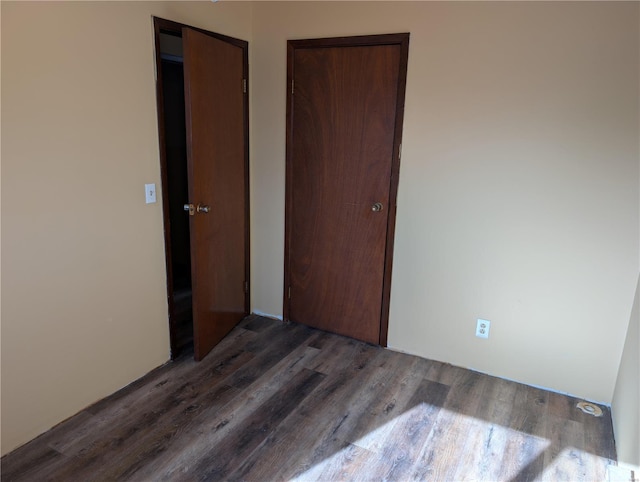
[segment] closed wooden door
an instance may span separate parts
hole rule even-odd
[[[285,315],[287,319],[373,343],[386,345],[386,338],[397,181],[409,34],[349,38],[289,41],[289,78],[285,271]]]
[[[190,219],[190,231],[193,299],[194,356],[197,361],[201,359],[246,315],[247,265],[247,158],[245,130],[245,86],[243,78],[243,51],[240,47],[189,28],[183,28],[183,32],[189,196],[189,201],[193,207]]]

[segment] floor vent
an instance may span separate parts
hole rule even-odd
[[[602,412],[601,408],[594,404],[587,402],[584,401],[577,403],[576,407],[581,410],[585,413],[598,417],[602,416],[603,412]]]

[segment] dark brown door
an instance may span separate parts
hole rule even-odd
[[[183,33],[189,193],[189,200],[194,208],[190,221],[194,339],[194,354],[196,361],[201,359],[245,316],[246,218],[246,179],[245,110],[243,86],[243,52],[241,48],[224,41],[188,28],[183,28]]]
[[[386,345],[390,275],[400,142],[409,34],[393,35],[289,42],[289,69],[290,91],[288,107],[286,243],[285,256],[285,318],[376,344]]]

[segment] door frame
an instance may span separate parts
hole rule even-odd
[[[160,46],[160,32],[182,34],[182,29],[186,27],[238,47],[242,50],[243,58],[243,77],[246,81],[246,94],[243,98],[244,135],[245,151],[245,241],[245,279],[247,283],[245,290],[245,314],[249,315],[250,307],[250,218],[249,195],[249,81],[248,54],[248,42],[188,25],[154,16],[153,20],[155,53],[156,98],[161,176],[161,183],[166,271],[167,277],[167,294],[171,359],[175,359],[177,355],[177,336],[174,316],[174,312],[171,249],[171,240],[168,189],[169,181],[168,176],[164,120],[165,119]]]
[[[292,170],[293,136],[293,103],[294,55],[296,50],[311,48],[381,46],[386,45],[399,45],[401,49],[394,133],[393,152],[389,191],[389,212],[387,225],[381,311],[379,344],[385,348],[387,344],[394,240],[397,203],[397,197],[401,152],[401,142],[404,114],[409,41],[410,33],[390,34],[294,40],[287,40],[287,86],[286,129],[285,231],[284,268],[283,317],[285,321],[289,321],[290,303],[289,293],[290,279],[290,246],[292,231],[291,223],[293,168]]]

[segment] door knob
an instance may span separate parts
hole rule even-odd
[[[372,209],[373,212],[379,212],[383,210],[383,204],[379,202],[377,202],[373,204],[371,209]]]
[[[184,211],[187,211],[191,217],[192,216],[195,214],[195,208],[193,204],[184,204],[183,207]]]
[[[208,213],[210,212],[210,208],[208,205],[204,205],[198,204],[198,205],[196,209],[198,213]]]

